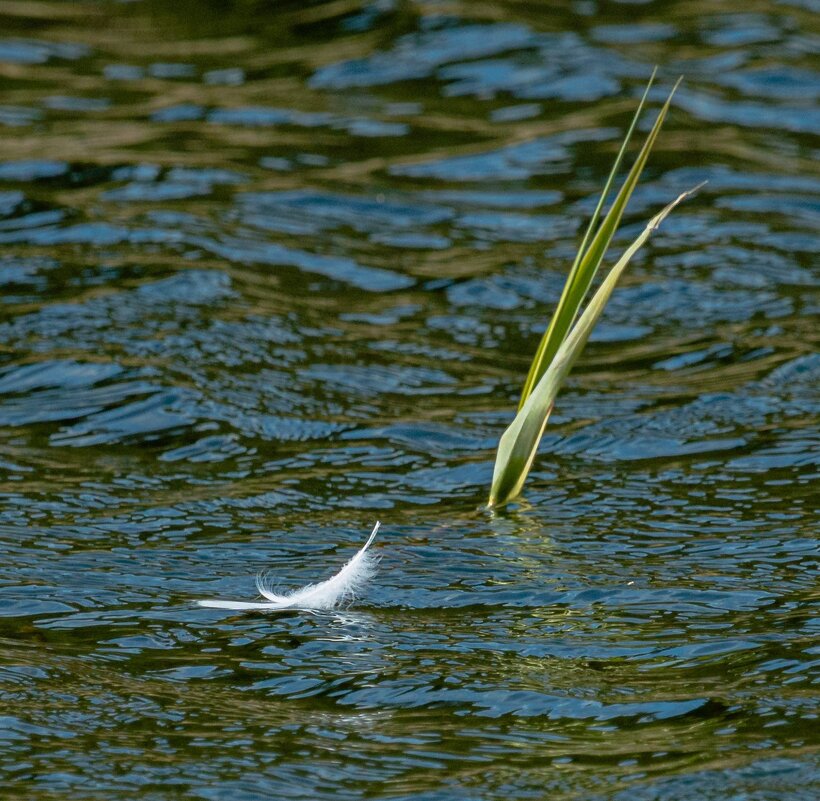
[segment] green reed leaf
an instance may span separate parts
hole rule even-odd
[[[602,209],[655,76],[653,72],[622,145],[569,274],[551,321],[540,342],[526,378],[519,403],[519,409],[523,408],[524,403],[549,366],[577,316],[592,282],[614,236],[628,202],[636,186],[663,123],[680,80],[673,87],[621,188],[594,236],[590,237]]]
[[[524,405],[502,436],[498,447],[488,506],[492,508],[504,505],[519,494],[530,468],[558,391],[578,358],[614,289],[618,279],[635,254],[671,211],[682,201],[700,187],[682,194],[651,219],[643,231],[621,256],[594,294],[586,308],[556,352],[555,356],[528,397]]]

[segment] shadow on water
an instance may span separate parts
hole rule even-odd
[[[4,798],[399,799],[807,799],[816,797],[816,520],[810,482],[817,479],[816,253],[818,246],[816,30],[810,3],[605,3],[448,5],[396,2],[55,4],[37,1],[0,6],[0,643],[0,782]],[[702,179],[709,185],[671,219],[625,277],[556,410],[523,501],[495,515],[483,512],[495,444],[509,417],[529,360],[639,92],[656,62],[666,82],[687,75],[619,241],[635,234],[651,211]],[[253,598],[253,574],[269,567],[287,589],[329,576],[358,546],[376,518],[382,520],[380,576],[353,608],[336,614],[239,614],[195,607],[196,597]]]

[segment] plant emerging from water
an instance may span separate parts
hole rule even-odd
[[[580,311],[593,280],[616,232],[628,201],[636,186],[663,123],[680,80],[673,87],[624,182],[601,222],[601,214],[654,80],[653,72],[628,130],[575,258],[551,321],[541,340],[525,381],[516,416],[499,441],[488,504],[490,508],[502,506],[519,495],[531,466],[557,394],[583,349],[613,290],[618,279],[634,255],[675,206],[699,187],[682,194],[654,216],[611,269],[579,316]]]

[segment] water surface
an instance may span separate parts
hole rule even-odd
[[[818,230],[816,19],[812,2],[688,3],[437,3],[347,0],[323,3],[114,2],[57,4],[35,1],[0,5],[0,693],[0,785],[5,799],[449,799],[792,800],[818,797],[816,492],[819,359],[815,351]],[[625,222],[620,245],[675,194],[707,179],[707,186],[673,215],[626,275],[556,409],[522,500],[496,515],[483,511],[496,441],[508,422],[532,353],[641,89],[656,62],[662,75],[656,101],[681,72],[687,77]],[[254,598],[253,574],[269,568],[285,588],[327,576],[357,549],[375,520],[382,519],[380,576],[354,607],[340,614],[240,615],[195,607],[199,597]]]

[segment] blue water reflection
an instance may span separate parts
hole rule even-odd
[[[0,7],[0,121],[5,141],[0,163],[0,688],[0,786],[8,797],[110,799],[593,799],[812,798],[816,779],[816,504],[819,359],[812,349],[817,308],[817,85],[810,3],[738,10],[710,0],[673,16],[663,3],[440,5],[387,2],[240,4],[138,2],[73,8],[35,1]],[[523,499],[497,515],[482,511],[497,442],[636,100],[655,63],[662,68],[656,101],[681,72],[687,75],[614,249],[622,248],[654,210],[704,179],[708,185],[671,217],[625,275],[552,417]],[[355,552],[376,518],[382,521],[379,576],[353,608],[330,614],[250,615],[196,607],[196,597],[252,598],[255,572],[269,568],[284,590],[326,577]]]

